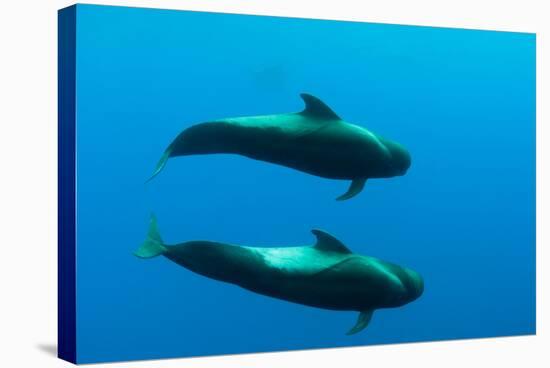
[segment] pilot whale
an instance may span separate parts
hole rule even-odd
[[[336,199],[345,200],[360,194],[368,178],[386,178],[405,175],[412,161],[407,150],[400,144],[377,135],[364,128],[344,121],[328,106],[318,98],[305,93],[300,95],[305,103],[305,108],[301,112],[270,115],[229,118],[200,123],[183,130],[166,149],[149,180],[156,176],[165,166],[169,158],[179,156],[220,153],[241,155],[250,158],[280,165],[324,178],[346,180],[352,180],[348,191]]]
[[[308,306],[332,310],[360,312],[356,323],[347,334],[354,334],[364,329],[368,324],[375,309],[399,307],[417,299],[423,292],[424,285],[422,277],[415,271],[375,258],[352,253],[344,244],[331,235],[321,230],[311,230],[317,240],[314,246],[281,247],[275,248],[240,246],[208,241],[190,241],[175,245],[166,245],[162,240],[157,227],[156,219],[152,215],[147,239],[134,254],[141,258],[150,258],[161,255],[193,272],[216,280],[234,284],[256,293]]]

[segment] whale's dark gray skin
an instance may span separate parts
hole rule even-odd
[[[158,232],[156,221],[153,215],[147,239],[134,254],[141,258],[150,258],[160,255],[198,274],[217,280],[234,284],[259,294],[309,306],[332,310],[361,312],[356,324],[347,334],[357,333],[367,326],[375,309],[398,307],[417,299],[422,293],[424,287],[422,277],[415,271],[371,257],[354,254],[341,242],[329,234],[320,230],[312,230],[317,239],[315,246],[305,246],[270,248],[239,246],[207,241],[191,241],[171,246],[164,244]]]
[[[242,155],[254,159],[281,165],[324,178],[347,180],[351,180],[351,185],[346,193],[336,199],[341,200],[349,199],[361,192],[368,178],[387,178],[406,174],[411,162],[410,155],[404,147],[397,143],[381,137],[364,128],[344,121],[318,98],[308,94],[300,94],[305,103],[305,110],[296,113],[230,118],[201,123],[190,127],[181,132],[168,147],[161,158],[150,180],[161,171],[170,157],[203,154],[212,154],[221,153]]]

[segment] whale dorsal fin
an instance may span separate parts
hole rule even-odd
[[[318,98],[307,93],[303,93],[299,95],[305,101],[305,108],[300,114],[314,117],[319,119],[332,120],[341,120],[341,118],[327,105]]]
[[[311,232],[317,237],[317,241],[314,247],[320,250],[337,252],[342,253],[351,254],[352,252],[341,242],[337,239],[331,235],[321,230],[315,229]]]

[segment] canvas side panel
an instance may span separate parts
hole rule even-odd
[[[76,256],[75,199],[75,147],[76,67],[76,5],[59,10],[58,15],[58,356],[63,359],[76,364]]]

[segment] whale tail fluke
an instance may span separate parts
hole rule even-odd
[[[346,334],[348,335],[352,335],[357,333],[361,331],[367,327],[371,319],[373,314],[373,310],[368,310],[366,311],[362,311],[359,315],[358,319],[354,327],[347,332]]]
[[[160,173],[165,166],[168,159],[169,159],[172,152],[172,145],[170,145],[165,151],[158,162],[152,175],[147,179],[145,183],[147,183],[150,181]]]
[[[146,240],[142,244],[139,249],[134,252],[135,256],[146,259],[155,257],[162,254],[166,252],[168,248],[164,245],[160,236],[155,215],[151,214],[150,224]]]

